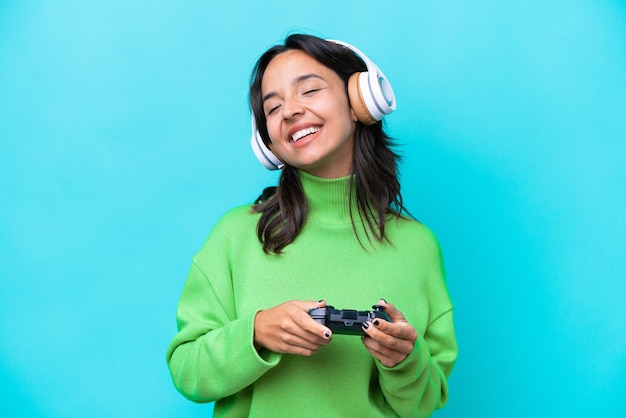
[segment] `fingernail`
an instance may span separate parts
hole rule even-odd
[[[320,303],[324,301],[324,299],[322,299],[317,302]]]
[[[388,302],[383,298],[380,299],[385,302],[387,305]]]
[[[373,322],[374,325],[377,326],[379,325],[379,320],[377,319],[376,318]]]
[[[368,329],[370,325],[369,324],[368,322],[364,322],[362,326],[364,327],[362,328]]]
[[[326,331],[324,334],[324,335],[326,338],[330,338],[330,332]]]

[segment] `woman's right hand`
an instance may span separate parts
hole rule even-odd
[[[256,314],[254,322],[254,343],[258,350],[262,347],[275,352],[309,356],[316,352],[331,341],[332,335],[330,329],[312,319],[309,314],[309,310],[326,306],[325,301],[316,302],[310,301],[289,301],[266,310],[261,311]]]

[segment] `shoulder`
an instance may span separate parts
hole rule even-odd
[[[433,247],[439,247],[439,242],[435,233],[426,225],[414,219],[403,216],[395,218],[388,222],[388,227],[398,234],[399,237],[409,239],[412,241],[418,241],[425,245]]]
[[[430,227],[416,220],[405,217],[399,218],[395,218],[388,222],[386,226],[389,239],[392,245],[397,248],[401,248],[405,251],[411,254],[420,254],[419,258],[423,261],[427,261],[439,265],[443,256],[439,239]]]
[[[252,211],[252,204],[245,204],[229,210],[222,215],[214,225],[198,251],[194,257],[194,261],[199,264],[205,264],[207,260],[217,257],[223,257],[229,254],[235,254],[237,250],[248,246],[249,243],[255,243],[259,241],[256,235],[256,225],[258,221],[259,214]]]
[[[203,246],[204,249],[208,246],[220,245],[238,240],[243,236],[256,235],[256,225],[259,214],[252,212],[252,204],[245,204],[229,210],[222,215],[215,223],[209,233]]]
[[[252,211],[252,204],[245,204],[233,208],[224,213],[216,222],[209,236],[216,235],[231,235],[238,231],[246,231],[251,227],[255,228],[258,220],[259,214]]]
[[[259,214],[252,211],[252,204],[246,204],[244,205],[236,206],[225,213],[217,220],[214,229],[237,227],[251,222],[256,224]]]

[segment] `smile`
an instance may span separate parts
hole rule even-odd
[[[310,127],[298,131],[294,133],[291,137],[292,141],[295,142],[299,141],[299,140],[308,135],[310,135],[320,131],[321,127]]]

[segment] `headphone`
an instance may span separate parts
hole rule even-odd
[[[395,96],[391,86],[382,72],[365,54],[350,44],[336,40],[327,40],[350,49],[366,63],[367,71],[354,73],[348,79],[348,95],[352,109],[360,122],[366,125],[372,125],[395,110],[396,104]],[[252,119],[252,131],[251,144],[254,154],[262,165],[270,170],[282,169],[285,163],[276,156],[263,141],[259,132],[253,114]]]

